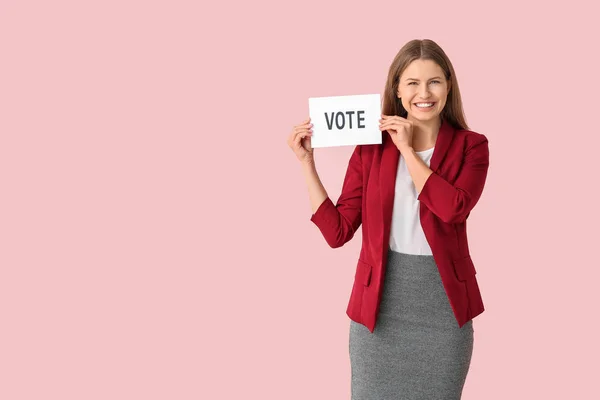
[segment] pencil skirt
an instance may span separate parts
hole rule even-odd
[[[376,326],[372,334],[366,326],[350,320],[349,349],[351,368],[351,400],[451,400],[460,399],[472,357],[474,333],[471,320],[459,328],[448,299],[436,264],[432,255],[417,255],[400,253],[389,249],[382,298]]]

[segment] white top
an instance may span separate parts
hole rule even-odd
[[[420,204],[414,183],[406,165],[404,158],[400,154],[396,179],[391,229],[389,244],[391,249],[397,252],[409,254],[424,255],[432,255],[431,249],[425,237],[420,221],[419,210]],[[434,148],[418,152],[416,153],[429,167]]]

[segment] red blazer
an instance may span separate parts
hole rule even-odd
[[[418,196],[421,225],[440,273],[441,279],[459,327],[485,310],[476,277],[476,270],[469,251],[466,229],[466,220],[482,194],[489,165],[488,141],[485,135],[466,130],[457,130],[443,119],[430,163],[432,172]],[[341,247],[353,237],[362,223],[362,245],[346,314],[354,321],[363,324],[372,332],[375,328],[383,288],[392,217],[396,175],[400,152],[385,130],[382,145],[357,145],[350,158],[341,194],[335,206],[328,196],[310,219],[319,229],[331,248]]]

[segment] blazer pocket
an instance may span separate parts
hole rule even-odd
[[[358,262],[356,271],[355,275],[355,279],[357,282],[361,282],[364,286],[369,286],[370,284],[372,269],[371,265],[366,263],[359,259]]]
[[[454,269],[456,274],[457,278],[462,281],[466,281],[467,280],[476,274],[476,271],[472,260],[470,255],[463,258],[453,260]]]

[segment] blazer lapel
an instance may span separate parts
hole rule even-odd
[[[383,238],[384,242],[383,245],[384,251],[387,249],[390,233],[395,191],[395,184],[400,152],[392,140],[388,132],[386,130],[384,136],[383,150],[381,158],[380,182],[382,214]],[[430,169],[436,173],[439,173],[439,167],[446,155],[454,133],[454,128],[443,118],[436,141],[435,146],[430,163]]]
[[[439,168],[441,163],[444,159],[446,155],[454,134],[454,128],[444,119],[442,119],[442,123],[436,140],[435,146],[430,163],[430,169],[436,173],[439,173]]]

